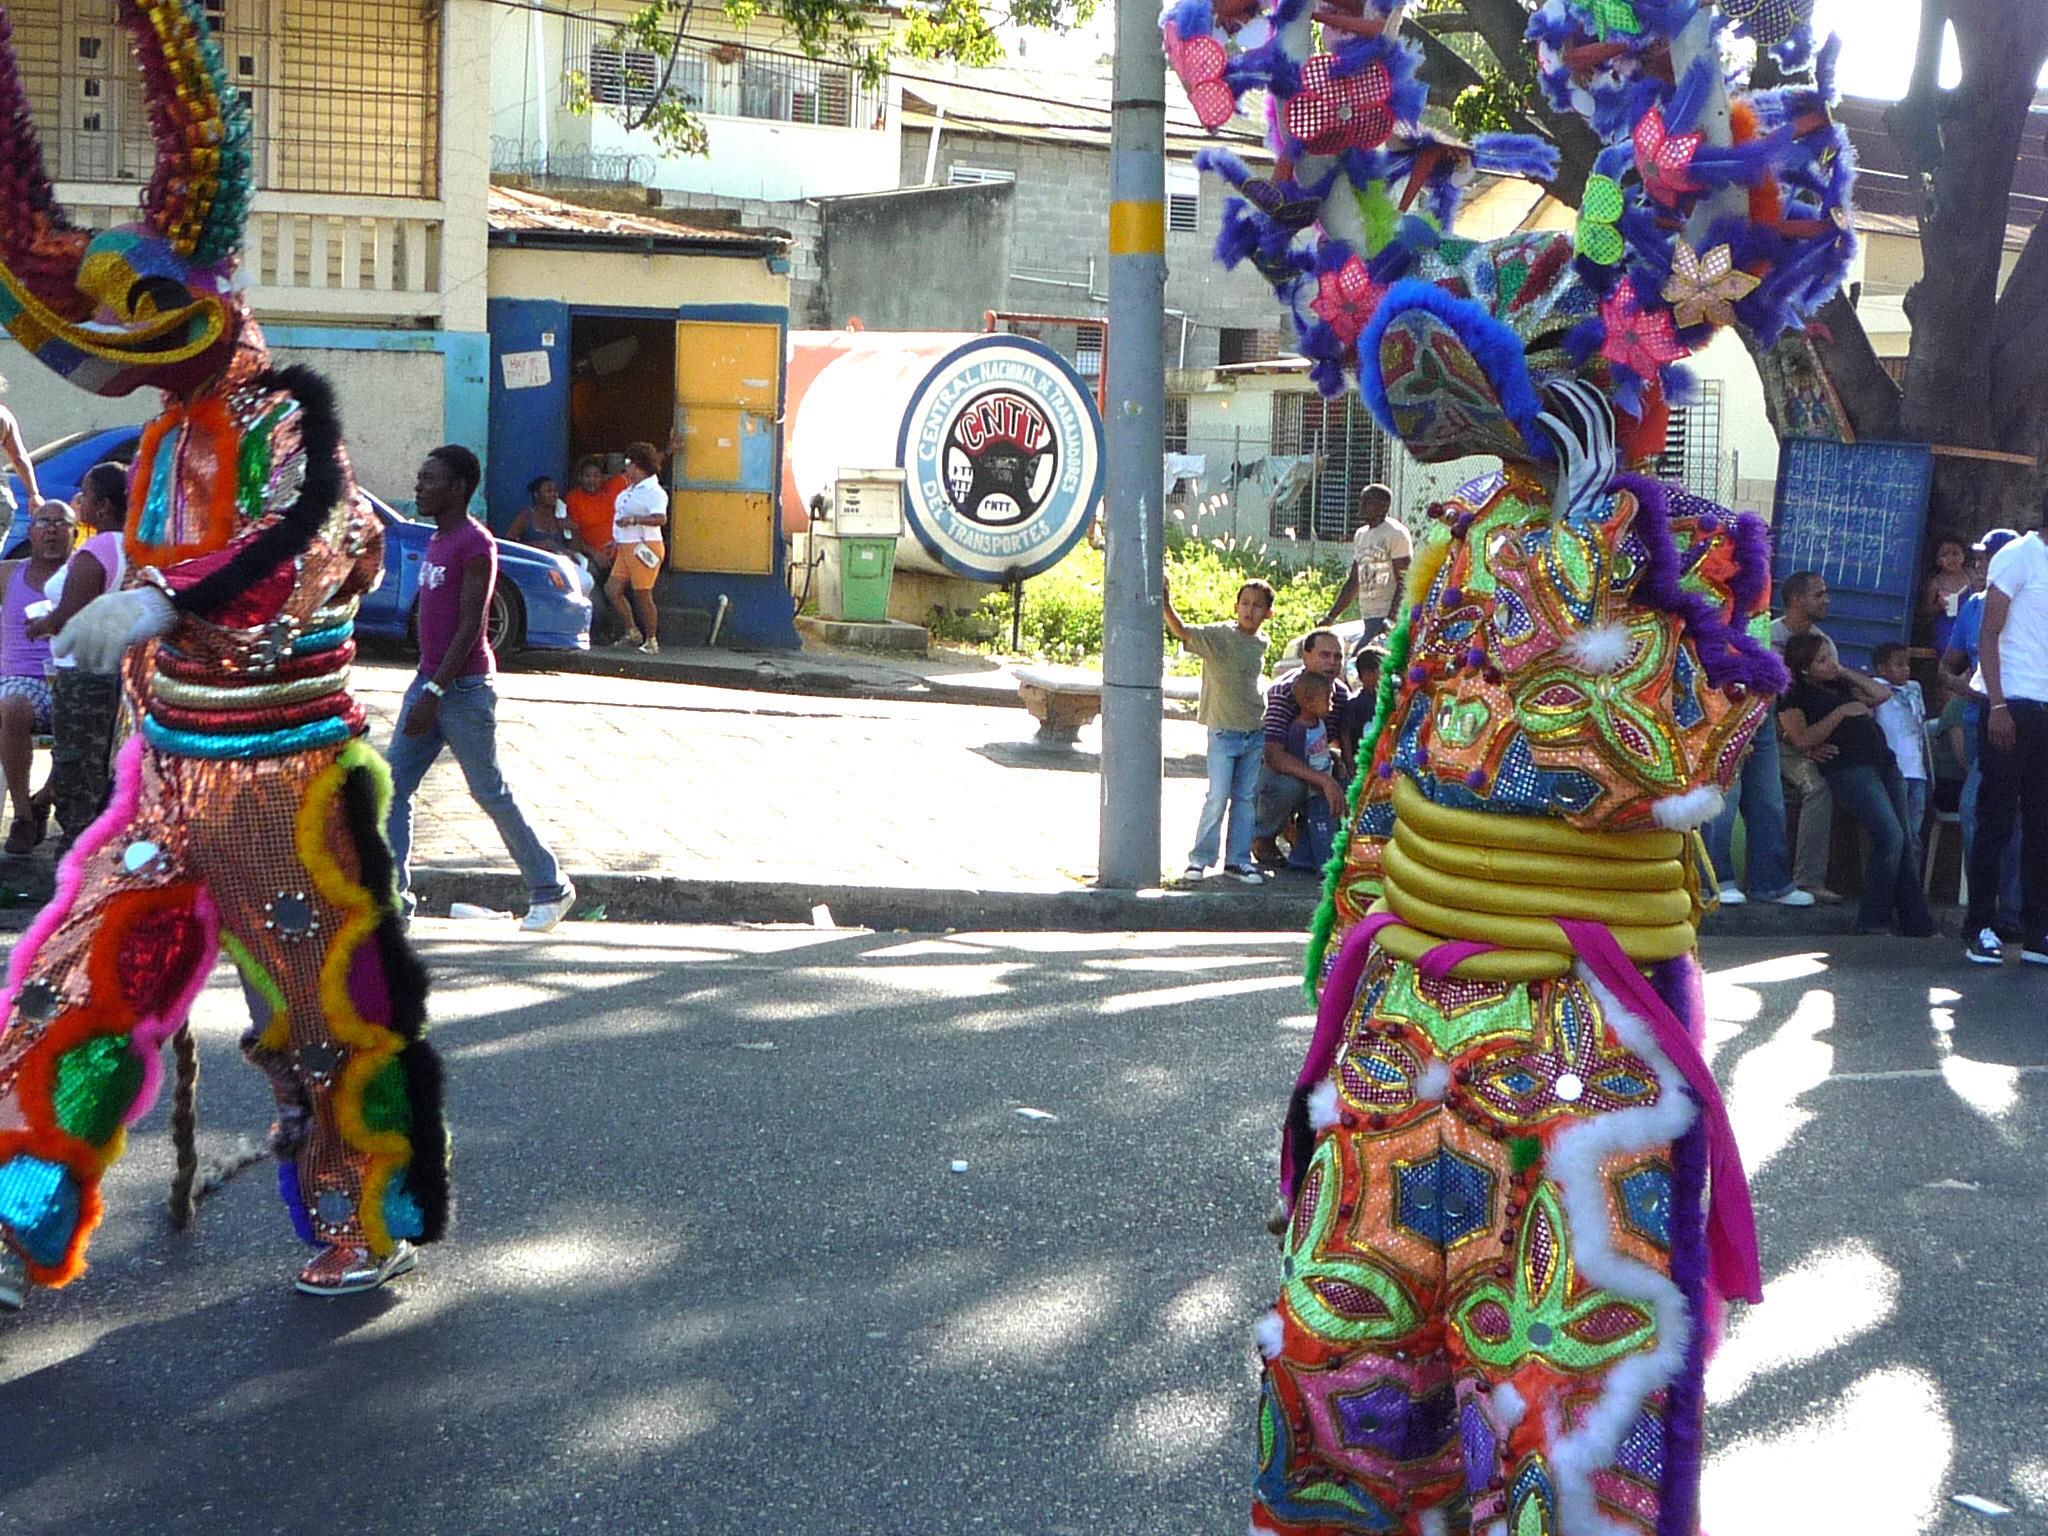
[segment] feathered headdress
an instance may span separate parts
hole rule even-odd
[[[1544,386],[1570,377],[1588,381],[1637,421],[1687,386],[1680,363],[1726,325],[1767,345],[1836,290],[1854,250],[1847,202],[1852,171],[1845,132],[1830,118],[1834,45],[1813,56],[1803,0],[1729,0],[1722,11],[1694,0],[1546,0],[1526,32],[1551,105],[1584,118],[1603,143],[1572,234],[1520,234],[1484,243],[1456,238],[1451,228],[1461,194],[1479,171],[1543,178],[1555,172],[1555,150],[1532,136],[1489,133],[1466,144],[1422,126],[1421,48],[1399,35],[1401,6],[1358,0],[1177,0],[1162,18],[1167,52],[1203,122],[1215,128],[1260,92],[1275,167],[1264,177],[1221,150],[1198,160],[1233,186],[1216,252],[1226,266],[1251,259],[1288,311],[1315,384],[1332,395],[1351,377],[1382,424],[1425,461],[1479,453],[1544,463],[1554,451],[1538,425]],[[1738,34],[1808,83],[1748,92],[1727,64]]]

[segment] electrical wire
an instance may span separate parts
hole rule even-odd
[[[899,80],[1044,105],[1044,96],[898,70],[892,64],[886,71]],[[806,63],[820,63],[820,58],[800,52],[748,43],[736,44],[732,38],[713,38],[684,33],[677,34],[679,41],[708,47],[743,46],[749,53]],[[547,4],[542,0],[490,0],[491,4],[507,10],[529,12],[598,25],[604,25],[608,18]],[[1098,114],[1107,121],[1112,113],[1107,102],[1100,106],[1087,102],[1062,102],[1067,110]],[[1068,74],[1076,78],[1094,78],[1069,71],[1040,71],[1045,74]],[[1017,123],[1012,126],[1040,126],[1032,123]]]

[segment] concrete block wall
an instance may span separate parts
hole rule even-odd
[[[934,182],[947,184],[955,165],[1015,174],[1015,227],[1009,306],[1017,310],[1081,315],[1106,314],[1108,189],[1108,146],[1007,138],[942,127]],[[1282,327],[1282,346],[1288,345],[1282,313],[1268,286],[1247,266],[1228,273],[1213,260],[1213,246],[1220,228],[1224,189],[1214,177],[1203,177],[1198,198],[1198,228],[1192,232],[1168,231],[1166,307],[1190,317],[1184,366],[1213,367],[1217,363],[1220,332],[1226,327],[1270,332]],[[903,137],[903,179],[906,187],[923,182],[930,132],[906,128]],[[1168,367],[1181,364],[1181,324],[1170,313],[1165,334]]]
[[[777,201],[731,197],[663,188],[658,191],[661,207],[682,210],[697,210],[732,215],[745,227],[761,227],[785,230],[794,237],[791,251],[791,325],[799,328],[824,324],[811,313],[819,293],[822,276],[819,259],[822,224],[818,204],[812,200]]]

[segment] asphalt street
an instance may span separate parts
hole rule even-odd
[[[1275,1254],[1263,1229],[1280,1108],[1310,1029],[1295,934],[905,934],[573,924],[538,942],[493,925],[421,922],[450,1082],[461,1208],[456,1233],[412,1275],[367,1298],[314,1302],[285,1285],[299,1259],[262,1162],[207,1200],[195,1233],[171,1236],[162,1209],[170,1161],[161,1108],[133,1130],[86,1278],[0,1322],[0,1532],[690,1532],[785,1536],[1188,1536],[1243,1532],[1253,1451],[1254,1320],[1270,1298]],[[1712,1370],[1707,1526],[1724,1536],[2048,1530],[2042,1137],[2048,1066],[2048,974],[1963,968],[1952,944],[1716,940],[1707,954],[1715,1052],[1757,1192],[1769,1300],[1737,1318]],[[200,1004],[202,1146],[218,1158],[266,1126],[268,1094],[234,1055],[242,1004],[224,972]],[[1949,1502],[1960,1491],[2013,1508],[1994,1523]]]

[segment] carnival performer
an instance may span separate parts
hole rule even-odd
[[[184,1022],[221,949],[237,964],[255,1015],[242,1050],[269,1078],[279,1110],[272,1136],[283,1200],[299,1236],[318,1249],[295,1283],[316,1296],[368,1289],[414,1265],[414,1244],[439,1237],[449,1209],[438,1059],[423,1038],[425,973],[407,947],[394,909],[391,859],[381,831],[389,782],[346,686],[357,600],[381,575],[381,525],[354,488],[328,386],[308,369],[272,369],[235,275],[251,188],[249,127],[197,0],[118,0],[140,66],[159,155],[137,223],[91,234],[71,228],[58,209],[28,117],[3,7],[0,17],[0,321],[36,359],[96,394],[158,388],[167,407],[143,431],[131,480],[125,542],[128,587],[87,604],[52,646],[93,671],[121,665],[141,729],[119,753],[111,802],[61,862],[55,897],[13,949],[0,1002],[0,1304],[20,1305],[29,1283],[60,1286],[78,1275],[100,1208],[99,1181],[159,1089],[161,1046]]]
[[[1251,261],[1275,288],[1324,393],[1355,383],[1379,422],[1424,462],[1491,455],[1502,467],[1463,486],[1420,536],[1309,958],[1318,1022],[1283,1128],[1280,1298],[1256,1329],[1264,1376],[1254,1532],[1686,1536],[1697,1529],[1704,1354],[1725,1299],[1762,1299],[1748,1189],[1719,1094],[1700,1052],[1698,828],[1714,815],[1785,674],[1749,629],[1768,609],[1768,548],[1762,524],[1625,470],[1660,446],[1681,359],[1730,324],[1767,347],[1836,289],[1850,253],[1846,140],[1829,116],[1831,53],[1813,54],[1796,6],[1727,6],[1788,85],[1729,97],[1727,20],[1693,0],[1544,0],[1527,34],[1551,107],[1585,116],[1602,143],[1574,230],[1472,242],[1451,233],[1460,188],[1476,169],[1546,176],[1549,146],[1506,134],[1461,144],[1422,127],[1421,48],[1401,38],[1399,4],[1178,0],[1164,16],[1167,53],[1204,122],[1222,125],[1245,90],[1269,92],[1270,172],[1210,150],[1200,160],[1243,194],[1226,208],[1219,257]]]

